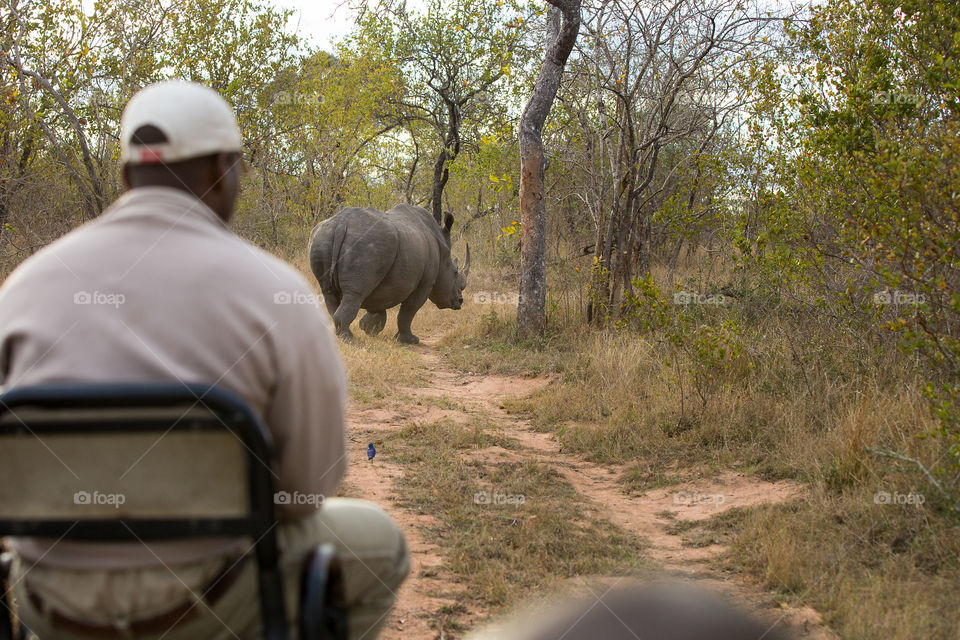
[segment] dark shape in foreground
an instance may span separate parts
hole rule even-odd
[[[461,309],[470,264],[469,244],[462,272],[451,256],[451,229],[455,219],[447,213],[443,226],[425,209],[400,203],[388,212],[367,208],[348,207],[317,225],[311,235],[310,266],[320,285],[328,311],[332,315],[338,336],[348,340],[353,337],[349,327],[361,308],[368,312],[360,319],[360,327],[370,335],[377,335],[386,325],[386,310],[399,305],[397,340],[414,345],[420,341],[411,331],[412,318],[429,298],[439,309]]]
[[[782,629],[782,618],[765,622],[754,618],[716,594],[688,584],[657,583],[613,588],[584,598],[566,599],[538,611],[520,611],[505,627],[497,626],[468,636],[468,640],[597,640],[707,640],[786,640],[791,637]]]

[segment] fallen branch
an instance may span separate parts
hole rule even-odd
[[[950,504],[952,509],[956,511],[960,511],[960,502],[951,497],[950,493],[946,490],[941,485],[921,461],[899,453],[885,449],[876,449],[865,446],[865,450],[869,453],[879,456],[891,458],[905,462],[911,463],[917,467],[926,477],[929,482],[938,492],[945,501]]]

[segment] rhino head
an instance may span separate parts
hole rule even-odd
[[[443,233],[444,241],[441,245],[441,252],[438,276],[429,297],[432,302],[440,309],[461,309],[463,301],[462,292],[465,288],[470,267],[470,253],[469,244],[467,244],[465,261],[462,270],[459,267],[459,260],[451,258],[451,230],[454,220],[452,214],[446,214],[443,227]]]

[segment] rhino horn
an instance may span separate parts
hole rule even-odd
[[[466,254],[464,266],[462,272],[465,278],[469,274],[470,266],[470,251],[469,242],[466,245]]]

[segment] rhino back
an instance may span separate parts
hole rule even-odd
[[[341,291],[363,289],[365,283],[377,279],[377,273],[382,276],[394,259],[398,242],[395,230],[383,218],[383,214],[374,210],[350,207],[342,210],[316,227],[312,234],[310,257],[311,268],[325,292],[335,292],[339,295]]]
[[[432,239],[438,243],[445,243],[440,226],[429,211],[424,208],[418,206],[407,204],[398,204],[391,209],[385,214],[395,220],[402,220],[404,225],[408,225],[410,229],[416,229],[417,233]]]
[[[438,273],[440,254],[438,237],[432,233],[430,225],[436,226],[432,217],[426,210],[408,205],[398,205],[387,212],[380,214],[396,231],[398,242],[396,253],[393,263],[376,288],[365,300],[364,308],[373,311],[383,310],[401,303],[408,298],[421,294],[425,295],[432,288]]]
[[[364,300],[363,309],[377,311],[396,306],[418,291],[432,287],[438,271],[441,236],[432,216],[422,208],[399,204],[386,213],[370,208],[346,208],[318,225],[312,233],[310,257],[311,267],[324,292],[340,296],[347,293],[358,295]]]

